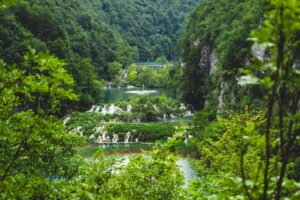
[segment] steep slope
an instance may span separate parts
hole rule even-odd
[[[104,0],[74,0],[70,1],[60,0],[31,0],[17,5],[0,13],[0,57],[9,64],[15,63],[19,65],[23,62],[23,55],[28,49],[28,45],[39,51],[47,51],[66,61],[68,69],[75,79],[77,93],[81,95],[80,107],[87,107],[101,99],[101,84],[100,79],[109,79],[108,70],[109,63],[115,61],[121,63],[123,67],[139,60],[153,60],[160,56],[165,56],[169,59],[175,59],[177,55],[177,38],[188,14],[200,0],[170,0],[166,1],[160,0],[151,1],[141,0],[120,0],[116,1]]]
[[[189,12],[193,10],[195,6],[199,4],[202,0],[156,0],[152,1],[144,0],[121,0],[115,1],[107,0],[103,0],[102,3],[95,4],[106,14],[106,21],[126,39],[130,45],[138,47],[141,61],[153,60],[160,56],[164,56],[171,60],[177,58],[177,39],[182,28],[185,23],[186,18]]]
[[[14,63],[21,65],[23,61],[23,55],[28,49],[28,45],[39,51],[47,51],[66,61],[69,72],[72,74],[76,82],[76,92],[81,95],[80,107],[87,107],[91,104],[100,100],[102,86],[98,79],[105,79],[107,68],[109,62],[117,61],[124,65],[128,65],[136,60],[137,50],[131,47],[106,24],[100,12],[93,12],[80,1],[73,1],[70,4],[60,0],[54,1],[33,1],[30,3],[23,3],[6,10],[0,14],[0,57],[9,64]]]
[[[204,0],[191,15],[185,31],[181,36],[180,43],[180,54],[184,63],[182,84],[183,98],[186,102],[190,103],[198,109],[202,109],[207,104],[214,104],[214,107],[221,106],[234,106],[236,101],[242,101],[248,91],[238,86],[237,79],[239,73],[239,69],[244,67],[251,61],[252,55],[252,42],[248,40],[252,31],[259,27],[263,14],[263,8],[266,1],[256,0],[221,0],[217,1],[213,0]],[[224,105],[225,101],[227,105]]]
[[[115,34],[119,35],[133,47],[138,48],[139,58],[135,57],[134,58],[141,61],[154,60],[160,56],[164,56],[171,60],[177,58],[177,39],[189,13],[202,1],[200,0],[156,0],[152,1],[144,0],[120,0],[116,1],[108,0],[77,0],[70,2],[66,2],[62,0],[48,0],[44,1],[38,0],[31,1],[37,3],[40,5],[48,8],[57,15],[66,26],[68,23],[68,19],[70,15],[76,16],[79,23],[87,30],[90,26],[91,20],[98,24],[107,24],[113,30]]]

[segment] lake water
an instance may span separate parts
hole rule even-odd
[[[114,103],[121,100],[125,100],[130,98],[134,96],[141,95],[150,94],[148,95],[156,96],[165,95],[169,97],[175,98],[175,93],[169,90],[163,89],[153,89],[133,88],[107,88],[106,90],[105,88],[104,94],[103,103]]]

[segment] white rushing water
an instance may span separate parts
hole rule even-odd
[[[124,93],[131,94],[135,94],[139,95],[150,94],[156,93],[159,91],[155,90],[130,90],[132,91],[127,91]]]

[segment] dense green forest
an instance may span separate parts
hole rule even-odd
[[[246,67],[254,56],[252,50],[253,42],[249,40],[250,34],[253,30],[261,26],[261,21],[265,8],[266,1],[260,0],[254,0],[242,1],[236,0],[230,1],[223,0],[219,1],[206,1],[193,12],[187,27],[180,39],[180,49],[184,65],[183,70],[183,82],[182,86],[184,90],[183,99],[188,102],[201,109],[209,102],[214,108],[217,105],[224,107],[239,101],[240,102],[246,101],[242,98],[247,96],[247,91],[243,88],[239,87],[237,83],[237,77],[239,77],[240,69]],[[253,91],[254,93],[248,95],[254,96],[253,94],[259,95],[259,91]],[[223,106],[223,101],[227,104]]]
[[[99,80],[109,80],[109,63],[116,62],[120,63],[123,68],[139,60],[154,60],[161,56],[167,57],[169,59],[174,59],[178,58],[176,43],[179,33],[188,13],[198,1],[171,1],[171,3],[163,1],[78,1],[67,2],[59,0],[49,0],[45,1],[33,0],[35,1],[24,2],[18,5],[5,10],[1,14],[1,30],[0,34],[1,44],[1,50],[0,54],[6,63],[12,64],[14,63],[21,64],[23,61],[23,54],[27,51],[29,46],[39,51],[49,51],[54,55],[66,61],[68,70],[73,76],[75,80],[75,87],[76,93],[80,94],[79,108],[85,108],[101,100],[101,93],[104,83]]]
[[[300,199],[300,2],[296,0],[139,0],[75,0],[71,1],[57,0],[0,0],[0,199],[179,199],[234,199],[261,200]]]
[[[107,19],[107,22],[121,34],[131,46],[137,47],[139,51],[139,58],[141,61],[154,60],[160,56],[164,56],[169,60],[175,60],[178,58],[177,39],[188,14],[201,0],[170,0],[172,1],[160,0],[151,1],[143,0],[129,0],[111,1],[107,0],[102,2],[102,9],[106,15]]]

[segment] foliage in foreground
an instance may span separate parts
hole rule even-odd
[[[217,107],[221,100],[223,104],[230,104],[230,108],[235,107],[241,108],[240,104],[245,101],[249,104],[253,103],[253,97],[260,95],[260,91],[256,90],[248,92],[249,88],[243,88],[238,85],[236,79],[239,74],[239,68],[244,68],[248,66],[251,61],[252,56],[252,48],[253,42],[248,40],[248,38],[253,30],[258,28],[263,17],[263,12],[265,8],[266,0],[217,0],[203,0],[191,14],[187,26],[181,35],[179,42],[181,59],[184,64],[180,83],[182,94],[182,99],[186,102],[192,104],[196,109],[200,110],[207,106],[206,104],[211,104]],[[251,100],[247,99],[249,95],[253,96]]]
[[[23,69],[7,65],[1,61],[0,86],[1,97],[0,102],[0,154],[0,199],[7,199],[125,199],[133,198],[138,199],[174,199],[181,190],[182,176],[176,164],[176,158],[167,152],[157,149],[149,157],[137,156],[131,158],[128,164],[100,155],[93,161],[81,159],[73,147],[80,144],[80,137],[71,133],[67,133],[61,120],[53,116],[59,109],[60,100],[75,99],[76,97],[71,91],[72,79],[67,73],[62,62],[51,55],[31,52],[26,55],[26,62]],[[46,100],[47,104],[43,104]]]
[[[127,161],[114,158],[106,157],[102,154],[99,154],[94,157],[94,161],[88,162],[82,167],[77,178],[72,181],[69,191],[74,191],[70,198],[79,199],[154,199],[178,199],[178,196],[182,189],[183,177],[176,164],[177,158],[167,152],[157,149],[148,155],[137,155],[130,158]]]
[[[292,152],[299,150],[299,67],[297,63],[299,48],[299,2],[295,0],[287,1],[273,1],[274,11],[270,12],[264,28],[255,37],[258,43],[265,45],[267,51],[272,52],[273,57],[266,61],[257,61],[254,73],[250,72],[244,81],[264,87],[267,92],[267,99],[269,103],[266,116],[262,118],[262,112],[254,113],[230,114],[225,118],[220,118],[200,130],[196,127],[195,133],[199,132],[196,138],[200,144],[198,149],[201,160],[196,165],[201,169],[202,177],[194,182],[190,189],[185,191],[181,188],[182,184],[182,177],[179,173],[175,163],[176,159],[165,148],[172,148],[172,141],[176,142],[177,136],[183,138],[187,131],[179,130],[163,149],[157,149],[148,157],[137,156],[132,158],[128,165],[116,165],[114,160],[99,156],[99,160],[94,161],[78,161],[75,156],[73,147],[79,139],[75,135],[66,134],[62,122],[53,116],[58,111],[60,100],[75,99],[71,89],[72,80],[65,71],[62,62],[46,54],[36,54],[32,52],[27,55],[26,63],[22,69],[12,66],[8,66],[1,61],[0,68],[0,124],[0,151],[1,155],[0,164],[0,198],[5,199],[118,199],[183,199],[187,198],[198,199],[280,199],[284,198],[299,199],[299,185],[294,174],[295,159],[298,155]],[[258,170],[253,173],[253,168]]]
[[[0,61],[0,159],[0,199],[19,199],[50,198],[56,190],[60,189],[62,183],[55,181],[58,179],[63,179],[67,180],[73,177],[78,168],[77,164],[78,160],[75,154],[74,145],[79,144],[80,139],[77,135],[67,133],[61,120],[53,116],[60,111],[60,101],[73,100],[77,98],[72,89],[73,81],[72,77],[68,75],[64,67],[64,63],[55,57],[42,53],[37,54],[32,49],[24,58],[25,62],[22,68],[14,65],[10,66],[6,65],[3,61]]]
[[[299,79],[299,32],[300,2],[292,0],[287,1],[271,0],[270,4],[271,8],[264,22],[264,27],[253,33],[253,40],[270,56],[265,59],[256,58],[250,69],[243,71],[246,75],[241,78],[240,85],[250,84],[255,85],[266,91],[266,98],[267,106],[265,114],[255,113],[248,116],[247,112],[237,115],[229,115],[225,120],[221,119],[206,124],[205,128],[197,129],[201,140],[196,141],[199,145],[199,151],[200,157],[198,162],[201,173],[207,172],[205,180],[214,180],[207,185],[202,180],[195,184],[196,193],[208,194],[208,192],[199,188],[209,188],[210,195],[224,199],[229,197],[235,199],[284,199],[300,199],[300,194],[297,168],[299,153]],[[218,192],[214,188],[219,188]]]

